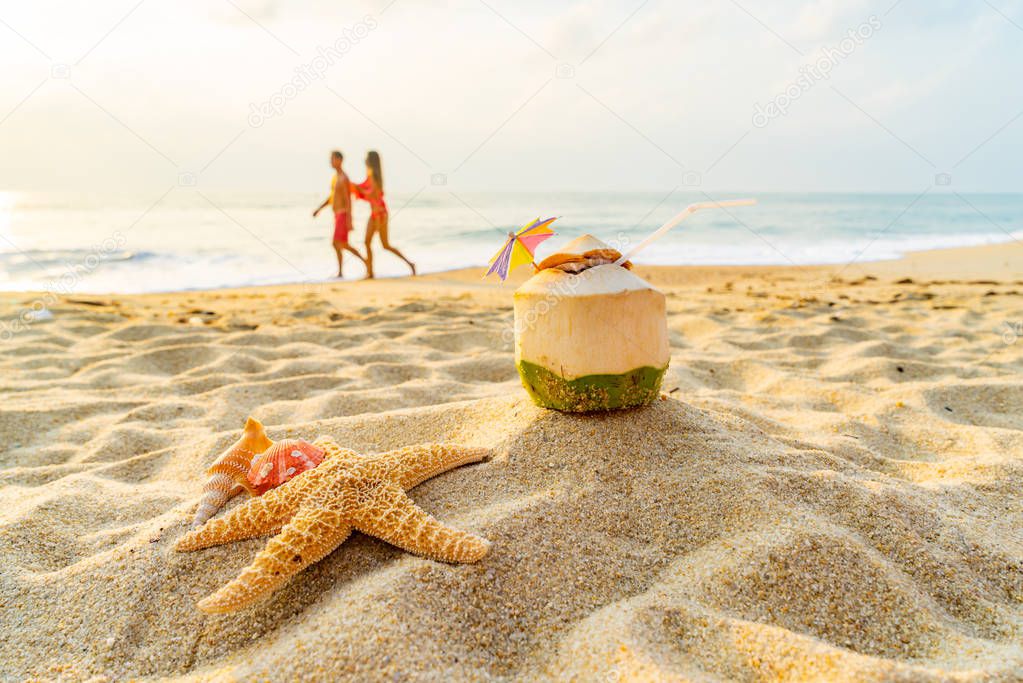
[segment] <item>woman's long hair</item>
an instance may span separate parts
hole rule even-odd
[[[371,170],[376,186],[382,191],[384,186],[384,182],[381,167],[380,155],[375,151],[368,151],[366,159],[366,165]]]

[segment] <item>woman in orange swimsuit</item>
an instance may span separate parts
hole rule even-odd
[[[365,241],[366,253],[364,260],[366,264],[368,278],[374,277],[371,244],[374,234],[379,233],[382,246],[403,260],[410,268],[412,275],[416,274],[415,265],[398,250],[389,243],[388,234],[388,212],[383,193],[383,179],[379,154],[375,151],[369,151],[366,158],[367,177],[364,182],[353,186],[353,191],[357,197],[368,202],[371,208],[371,214],[368,221]]]

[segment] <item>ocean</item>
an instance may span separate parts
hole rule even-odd
[[[34,193],[0,193],[0,290],[47,290],[59,293],[143,293],[327,280],[337,268],[330,242],[333,225],[328,209],[314,221],[310,212],[323,199],[319,194],[219,193],[178,186],[164,195],[77,196]],[[956,194],[937,188],[927,194],[845,194],[715,193],[715,199],[757,196],[759,206],[696,213],[636,259],[641,264],[838,264],[896,258],[908,251],[1006,242],[1023,237],[1023,194]],[[538,217],[560,216],[553,226],[557,234],[538,249],[538,259],[569,239],[587,232],[627,249],[691,202],[707,200],[702,193],[589,193],[453,194],[438,187],[415,194],[396,192],[388,197],[391,213],[391,239],[424,273],[476,266],[483,267],[510,231]],[[377,276],[406,275],[406,266],[375,244]],[[361,202],[356,209],[353,243],[361,249],[368,211]],[[348,257],[345,276],[352,279],[363,276],[362,265]]]

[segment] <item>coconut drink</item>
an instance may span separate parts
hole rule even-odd
[[[656,399],[670,358],[664,295],[630,270],[631,263],[614,264],[622,254],[589,234],[573,240],[538,265],[538,271],[514,293],[515,333],[515,362],[524,387],[537,405],[562,411],[577,412],[610,410],[645,405]]]
[[[517,267],[531,262],[536,273],[514,292],[515,337],[515,363],[524,388],[538,406],[568,412],[605,411],[646,405],[657,398],[670,358],[667,330],[665,295],[633,273],[628,259],[650,245],[691,214],[702,209],[747,206],[757,203],[753,199],[692,203],[624,255],[591,235],[580,236],[538,264],[532,259],[536,247],[554,234],[550,226],[556,218],[537,219],[515,232],[509,232],[504,246],[491,259],[486,276],[496,274],[503,280]]]

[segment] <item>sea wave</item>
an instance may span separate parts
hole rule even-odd
[[[37,290],[71,282],[76,292],[141,292],[174,291],[293,282],[322,282],[337,273],[337,259],[330,244],[334,224],[327,212],[314,219],[309,214],[319,197],[308,194],[214,195],[218,208],[181,191],[155,206],[152,197],[71,203],[63,196],[49,202],[38,196],[1,214],[0,290]],[[639,263],[714,265],[830,264],[894,259],[912,251],[1004,242],[1023,237],[1023,195],[970,195],[968,204],[956,195],[933,193],[925,197],[889,194],[761,194],[758,206],[728,211],[708,211],[695,215],[634,259]],[[539,246],[538,260],[569,240],[586,232],[629,248],[687,204],[707,197],[689,193],[586,194],[580,193],[458,194],[427,192],[388,195],[391,206],[390,240],[425,273],[481,266],[499,249],[507,233],[539,215],[557,215],[556,236]],[[384,277],[407,274],[406,264],[374,243],[375,274]],[[351,243],[363,250],[368,208],[357,202]],[[349,254],[343,263],[346,276],[362,277],[362,265]]]
[[[160,257],[154,252],[115,251],[107,252],[97,249],[92,250],[70,249],[31,249],[29,250],[12,250],[0,252],[0,269],[11,272],[24,270],[50,272],[54,270],[79,268],[90,257],[101,259],[105,263],[111,263],[132,261],[139,262]]]

